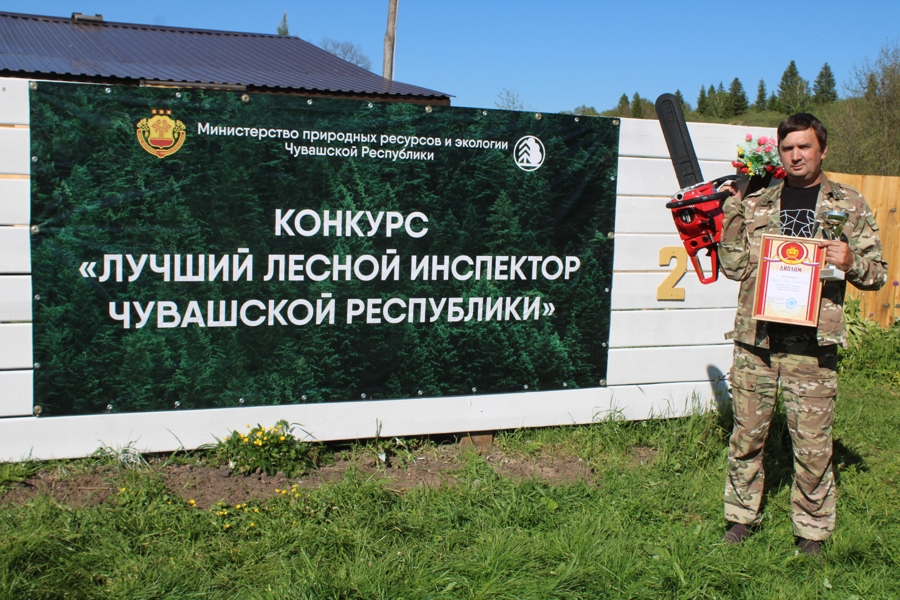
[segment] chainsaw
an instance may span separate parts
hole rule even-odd
[[[721,203],[732,194],[730,189],[718,191],[725,182],[738,179],[738,175],[731,175],[704,182],[702,178],[700,166],[694,150],[678,98],[672,94],[663,94],[657,98],[655,105],[658,117],[676,174],[680,189],[665,206],[671,211],[679,235],[701,283],[708,284],[716,281],[719,269],[717,250],[721,238],[724,215]],[[698,251],[706,249],[711,261],[710,276],[705,276],[698,255]]]

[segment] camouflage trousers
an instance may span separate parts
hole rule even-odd
[[[724,500],[725,516],[728,521],[750,525],[758,524],[762,518],[760,510],[764,488],[763,451],[775,406],[777,388],[781,387],[793,449],[794,477],[791,494],[791,506],[794,535],[812,540],[825,541],[834,531],[836,495],[832,464],[833,441],[832,434],[836,393],[837,346],[817,346],[814,329],[787,327],[770,329],[770,350],[735,342],[734,359],[731,376],[734,411],[733,431],[730,440]]]

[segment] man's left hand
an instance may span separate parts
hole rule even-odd
[[[820,240],[821,246],[825,248],[825,260],[828,264],[832,264],[845,272],[849,271],[852,267],[854,262],[854,256],[846,242],[835,240]]]

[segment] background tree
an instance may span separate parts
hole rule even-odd
[[[813,85],[813,102],[820,104],[825,104],[837,101],[838,97],[834,75],[827,61],[822,67]]]
[[[283,17],[277,28],[277,35],[282,36],[289,36],[289,32],[287,18],[287,11],[283,12]]]
[[[685,100],[682,93],[681,93],[680,89],[676,89],[674,94],[679,101],[683,112],[686,113],[691,111],[691,107]]]
[[[779,101],[777,97],[774,92],[771,92],[767,104],[767,110],[776,112],[780,112],[780,106]]]
[[[601,112],[598,112],[594,106],[580,105],[573,110],[572,113],[573,114],[581,116],[599,116]]]
[[[900,176],[900,45],[895,42],[882,47],[878,57],[874,62],[868,61],[861,67],[854,69],[851,82],[846,86],[851,97],[823,106],[820,115],[829,131],[829,153],[825,167],[831,171],[861,174]]]
[[[343,42],[325,37],[320,41],[320,47],[340,58],[367,70],[371,70],[371,61],[363,51],[361,47],[351,42]]]
[[[701,86],[697,101],[697,107],[696,112],[702,115],[705,115],[707,110],[707,95],[705,87]]]
[[[720,118],[726,116],[726,93],[721,82],[720,82],[718,91],[713,85],[709,86],[707,93],[705,115]]]
[[[494,101],[494,105],[499,109],[508,110],[514,110],[521,111],[526,109],[525,105],[520,96],[517,92],[503,88],[497,97],[498,99]]]
[[[634,118],[644,118],[644,104],[637,91],[634,95],[632,98],[631,107],[631,116]]]
[[[731,116],[741,115],[746,112],[749,107],[748,99],[742,84],[736,76],[731,83],[728,91],[727,108]]]
[[[808,108],[811,100],[808,81],[801,77],[795,62],[792,59],[784,72],[778,88],[778,94],[779,106],[782,111],[788,114],[806,111]]]
[[[631,108],[630,101],[627,94],[623,93],[620,97],[615,110],[618,114],[618,116],[631,116]]]
[[[759,112],[767,110],[767,91],[765,83],[763,79],[760,79],[758,85],[756,99],[753,107],[755,111]]]

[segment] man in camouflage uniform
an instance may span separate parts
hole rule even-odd
[[[842,309],[845,281],[824,281],[817,328],[753,320],[751,316],[761,238],[764,233],[821,238],[821,221],[827,211],[842,210],[849,216],[843,229],[846,240],[821,240],[827,262],[845,271],[845,279],[861,290],[879,289],[886,280],[886,264],[883,260],[877,225],[866,201],[857,190],[828,180],[820,169],[827,152],[827,131],[813,115],[802,113],[788,118],[778,126],[778,150],[787,178],[781,183],[742,198],[736,193],[725,201],[723,232],[718,254],[723,272],[730,279],[741,282],[733,337],[735,345],[731,377],[734,411],[733,433],[730,439],[725,497],[725,517],[730,524],[723,541],[740,544],[761,521],[760,507],[764,489],[763,450],[772,417],[777,389],[781,387],[793,448],[795,473],[791,495],[793,529],[800,550],[811,555],[819,552],[821,543],[830,537],[835,527],[835,487],[832,469],[832,428],[836,394],[837,344],[847,344]]]

